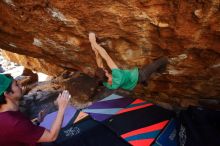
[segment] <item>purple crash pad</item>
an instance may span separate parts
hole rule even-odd
[[[68,106],[66,109],[64,114],[64,118],[62,124],[62,128],[66,126],[74,116],[77,110],[72,106]],[[44,119],[40,124],[40,126],[45,128],[47,129],[51,129],[51,127],[57,115],[57,111],[52,113],[51,113],[45,116]]]
[[[87,113],[94,119],[98,121],[103,121],[109,118],[114,115],[119,111],[124,108],[128,105],[134,101],[134,99],[127,97],[120,96],[115,94],[113,94],[101,100],[94,103],[90,106],[84,109],[83,108],[83,112]]]

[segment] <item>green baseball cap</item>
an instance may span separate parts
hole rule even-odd
[[[12,83],[13,79],[6,76],[7,75],[1,74],[0,75],[0,95],[2,95],[10,85]]]

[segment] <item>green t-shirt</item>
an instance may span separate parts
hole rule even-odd
[[[136,85],[137,85],[138,79],[138,69],[137,67],[131,70],[124,70],[116,68],[117,69],[112,69],[112,83],[110,86],[110,84],[106,82],[102,83],[105,84],[103,85],[110,89],[116,89],[121,88],[127,90],[133,90]]]

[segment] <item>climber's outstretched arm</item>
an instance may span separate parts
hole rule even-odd
[[[103,64],[102,59],[98,52],[92,44],[91,45],[93,51],[94,51],[96,58],[96,62],[98,67],[104,69],[104,68]]]
[[[98,51],[101,56],[106,62],[110,69],[118,68],[118,67],[112,59],[108,54],[105,49],[95,42],[94,44],[93,42],[93,45],[97,51]]]
[[[96,49],[101,56],[106,62],[110,69],[118,68],[118,67],[112,59],[108,54],[105,49],[98,44],[97,44],[96,40],[95,35],[94,33],[90,33],[89,35],[89,39],[91,43],[91,44],[94,48],[95,49]]]

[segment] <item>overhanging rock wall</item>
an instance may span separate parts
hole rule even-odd
[[[92,75],[96,68],[95,57],[88,41],[88,32],[92,31],[96,33],[98,37],[98,41],[108,52],[120,67],[125,68],[139,67],[161,56],[168,56],[170,61],[168,68],[166,73],[153,77],[147,88],[141,87],[136,90],[141,95],[151,95],[159,100],[165,100],[169,102],[177,102],[181,103],[185,99],[193,102],[200,98],[220,98],[220,4],[219,0],[124,0],[117,1],[113,0],[45,0],[0,0],[0,48],[23,55],[41,59],[41,61],[52,63],[62,68],[72,70],[79,70],[87,74]]]

